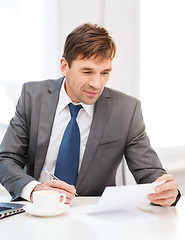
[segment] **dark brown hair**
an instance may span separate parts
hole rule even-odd
[[[80,55],[82,56],[82,59],[89,58],[93,56],[96,58],[98,57],[101,60],[111,58],[109,59],[113,59],[116,53],[116,46],[108,31],[104,28],[99,26],[95,24],[86,23],[76,28],[67,36],[66,41],[64,47],[63,57],[65,58],[68,63],[69,67],[70,67],[73,61]]]

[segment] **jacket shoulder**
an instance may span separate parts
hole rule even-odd
[[[110,88],[106,87],[105,90],[106,95],[110,97],[111,98],[113,102],[117,103],[118,102],[129,104],[134,104],[134,105],[141,102],[140,101],[140,100],[132,96],[117,90]]]
[[[38,93],[42,92],[43,93],[48,91],[52,92],[58,89],[60,86],[63,80],[63,78],[59,78],[61,79],[55,79],[57,80],[50,79],[41,81],[29,82],[23,84],[23,90],[24,88],[26,92]]]

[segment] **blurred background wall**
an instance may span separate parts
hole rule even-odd
[[[1,111],[0,120],[0,142],[3,136],[8,124],[14,113],[17,100],[20,94],[22,83],[29,81],[38,81],[50,78],[57,78],[61,76],[60,69],[60,60],[65,39],[68,34],[77,26],[85,22],[97,23],[107,28],[117,45],[117,54],[113,63],[113,69],[108,86],[117,89],[140,99],[141,100],[146,129],[152,145],[159,155],[164,166],[170,173],[175,175],[180,184],[180,188],[185,195],[185,142],[184,138],[185,130],[185,112],[183,107],[185,100],[184,90],[185,72],[185,30],[184,26],[185,20],[185,1],[181,0],[97,0],[10,0],[0,0],[0,107]],[[128,184],[132,184],[134,181],[126,169],[126,179]],[[123,169],[120,167],[120,174]]]

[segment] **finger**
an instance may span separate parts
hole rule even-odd
[[[75,194],[70,193],[67,191],[57,188],[53,187],[48,187],[50,188],[46,188],[42,190],[49,190],[56,191],[60,193],[64,193],[66,195],[66,199],[73,200],[71,199],[75,198]],[[63,198],[61,195],[61,200]]]
[[[68,191],[62,190],[57,191],[60,193],[64,193],[66,195],[66,199],[69,199],[71,201],[74,197],[75,199],[75,194],[69,193]]]
[[[157,193],[155,194],[151,194],[147,195],[150,196],[150,199],[153,200],[167,199],[173,197],[177,197],[178,191],[179,190],[174,189],[170,189],[172,190],[165,191],[158,194]]]
[[[170,190],[163,192],[159,194],[150,194],[149,193],[148,198],[152,203],[156,204],[159,204],[163,206],[168,206],[166,205],[170,206],[175,202],[178,194],[178,190],[174,189]]]
[[[155,182],[159,182],[165,180],[165,182],[172,181],[174,180],[174,176],[169,174],[165,174],[163,175],[156,180]]]
[[[33,191],[37,191],[46,190],[52,190],[53,188],[51,186],[44,183],[45,184],[40,184],[36,185],[36,186]]]
[[[73,185],[70,185],[62,181],[50,180],[45,183],[46,184],[45,188],[48,189],[58,191],[60,193],[65,193],[66,197],[66,203],[69,203],[75,196],[76,190]],[[62,198],[61,196],[61,200],[62,202]]]
[[[45,183],[46,184],[51,187],[54,188],[58,189],[63,190],[72,194],[75,194],[76,192],[76,190],[74,186],[66,183],[66,182],[58,180],[50,180]]]
[[[169,182],[165,182],[165,183],[161,185],[156,187],[155,190],[156,193],[159,193],[174,189],[175,190],[177,190],[178,186],[178,183],[176,181],[173,181]]]
[[[150,201],[154,204],[160,205],[164,207],[169,207],[175,202],[176,198],[172,197],[173,198],[161,199],[151,201],[150,199]]]
[[[70,203],[72,199],[66,198],[65,204],[70,204]],[[61,197],[60,199],[61,203],[63,201],[63,197]]]

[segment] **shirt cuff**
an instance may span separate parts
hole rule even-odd
[[[21,197],[26,200],[29,201],[30,201],[30,196],[32,192],[36,185],[37,186],[38,184],[42,184],[40,182],[36,181],[32,181],[30,182],[24,186],[21,193]]]

